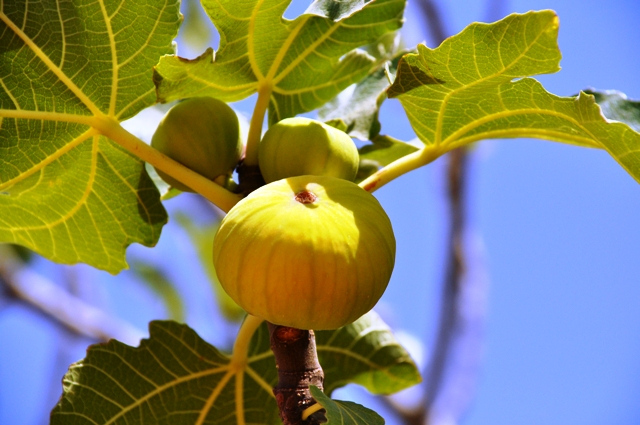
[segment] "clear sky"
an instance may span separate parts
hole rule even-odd
[[[484,291],[480,362],[472,402],[461,425],[567,425],[627,425],[640,423],[640,187],[607,153],[538,140],[483,141],[474,149],[471,160],[469,208],[470,238],[473,243],[472,268]],[[446,218],[444,162],[440,160],[393,182],[375,193],[391,217],[398,242],[397,262],[392,281],[377,310],[399,334],[418,341],[416,352],[428,358],[435,328],[444,259],[442,255]],[[571,95],[586,87],[620,90],[640,100],[639,53],[640,4],[635,0],[518,0],[502,0],[503,14],[550,8],[556,10],[560,19],[559,45],[563,53],[561,72],[539,78],[548,90],[558,95]],[[83,357],[88,340],[73,338],[27,308],[0,302],[0,424],[26,425],[47,423],[48,412],[61,394],[60,378],[70,363]],[[161,304],[146,289],[132,282],[130,273],[112,277],[83,266],[59,270],[40,261],[38,271],[50,277],[73,276],[82,295],[144,330],[149,320],[166,317]],[[185,266],[173,271],[181,282],[205,281],[202,272],[190,260],[195,254],[176,224],[169,224],[155,250],[133,247],[132,254]],[[186,321],[211,343],[229,346],[231,332],[218,319],[208,287],[190,284],[180,289],[191,307]],[[479,1],[440,1],[448,33],[460,32],[470,22],[487,19],[486,3]],[[383,132],[407,140],[413,137],[405,123],[399,103],[393,100],[384,104]],[[409,45],[428,39],[414,3],[410,2],[404,34]],[[362,391],[351,390],[338,393],[372,407],[380,407]],[[203,208],[186,194],[188,208]],[[180,208],[175,199],[167,204],[172,211]],[[389,424],[399,423],[382,408]],[[147,114],[157,121],[162,114],[152,110]],[[180,54],[195,56],[189,50],[180,46]],[[246,101],[238,106],[251,112]]]

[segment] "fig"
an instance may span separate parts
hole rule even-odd
[[[356,147],[351,138],[342,131],[318,121],[302,117],[286,118],[271,126],[264,135],[260,143],[258,155],[259,166],[264,178],[267,183],[289,177],[305,175],[323,175],[335,177],[351,181],[355,179],[359,162],[359,155]]]
[[[247,312],[275,324],[301,329],[335,329],[352,322],[370,310],[377,302],[387,287],[395,262],[395,240],[390,220],[376,198],[352,182],[333,177],[304,175],[275,181],[257,189],[233,207],[222,221],[214,240],[213,256],[214,266],[221,285],[231,298]]]
[[[152,146],[166,155],[196,172],[212,180],[221,175],[229,174],[235,168],[242,154],[242,144],[240,138],[240,128],[238,119],[234,111],[225,103],[220,100],[210,97],[193,97],[182,101],[171,108],[161,121],[152,138]],[[194,192],[190,188],[160,170],[156,169],[161,178],[173,187],[185,191]]]

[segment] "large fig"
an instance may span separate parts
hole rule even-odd
[[[202,175],[212,180],[221,175],[230,173],[234,169],[240,158],[242,151],[239,122],[235,113],[226,103],[211,97],[195,97],[184,100],[172,107],[161,121],[152,139],[152,146],[171,158]],[[184,191],[192,191],[190,188],[157,169],[158,174],[170,185]]]
[[[359,161],[359,154],[352,140],[346,133],[318,121],[306,118],[298,117],[285,119],[271,126],[264,135],[259,146],[259,167],[266,182],[271,182],[284,178],[303,175],[325,175],[353,181],[357,173]]]
[[[395,240],[389,218],[373,196],[352,182],[332,177],[307,175],[280,180],[261,187],[234,206],[223,220],[214,240],[213,260],[220,283],[233,300],[249,313],[276,324],[302,329],[334,329],[352,322],[371,309],[383,294],[391,276],[395,257]]]

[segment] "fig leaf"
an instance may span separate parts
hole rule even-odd
[[[52,411],[51,425],[84,423],[88,420],[97,423],[194,423],[200,418],[211,424],[246,423],[273,425],[280,423],[276,403],[270,388],[277,382],[275,362],[270,348],[267,325],[263,323],[254,334],[248,349],[246,366],[240,369],[231,365],[230,358],[202,339],[188,326],[169,321],[155,321],[150,323],[150,337],[141,341],[140,347],[131,347],[114,340],[88,348],[87,357],[71,366],[63,380],[64,392],[58,404]],[[369,313],[353,324],[335,331],[317,332],[319,358],[325,369],[325,381],[330,389],[352,382],[363,384],[373,392],[396,391],[419,382],[419,375],[413,362],[405,350],[400,347],[386,325],[373,313]]]
[[[344,2],[326,1],[314,3],[307,12],[292,21],[282,17],[290,2],[273,0],[240,2],[233,0],[203,0],[203,7],[220,33],[221,42],[217,52],[209,49],[196,59],[188,60],[173,55],[162,58],[154,74],[159,100],[163,102],[195,96],[212,96],[228,102],[241,100],[267,86],[272,92],[269,111],[270,123],[318,108],[348,86],[360,80],[376,67],[377,61],[370,54],[353,49],[377,41],[383,34],[400,29],[405,2],[401,0],[374,0],[366,3],[359,1]]]

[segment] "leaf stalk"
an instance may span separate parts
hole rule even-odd
[[[258,166],[258,147],[261,139],[263,122],[268,108],[273,87],[271,84],[262,84],[258,91],[258,98],[256,102],[250,124],[246,147],[246,151],[244,163],[248,166]]]
[[[132,154],[183,183],[197,192],[224,211],[227,212],[242,198],[237,195],[170,158],[147,144],[126,130],[114,119],[105,115],[101,117],[94,118],[93,126],[102,134],[117,143]]]
[[[360,187],[369,192],[373,192],[393,180],[413,170],[432,162],[453,148],[453,146],[444,147],[441,145],[427,145],[419,150],[396,160],[379,170],[375,173],[359,183]]]
[[[237,367],[244,369],[248,358],[249,345],[252,337],[264,320],[260,318],[251,315],[247,315],[241,326],[234,344],[231,359],[231,364]]]

